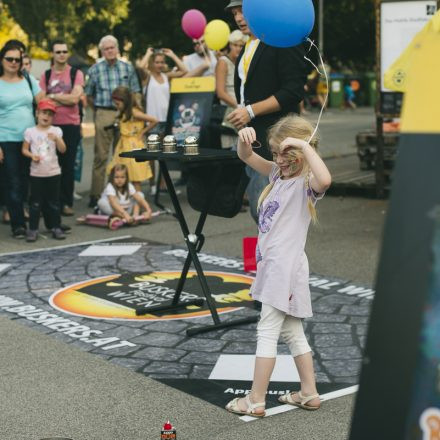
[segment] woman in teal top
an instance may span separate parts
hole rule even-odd
[[[23,208],[23,195],[26,183],[29,165],[27,160],[21,153],[24,130],[35,125],[33,110],[33,98],[37,103],[43,95],[37,82],[32,77],[24,78],[22,71],[22,49],[17,43],[6,43],[0,51],[0,177],[3,182],[6,206],[10,214],[13,237],[20,238],[24,237],[26,230]]]

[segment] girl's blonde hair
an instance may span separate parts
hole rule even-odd
[[[314,129],[313,125],[305,119],[297,115],[289,114],[281,119],[268,130],[268,142],[272,151],[278,150],[280,144],[288,137],[300,139],[307,141],[317,151],[319,138],[315,135],[312,140],[309,140],[313,133]],[[299,170],[301,175],[305,175],[305,182],[308,198],[308,207],[313,223],[317,223],[317,217],[316,210],[311,198],[310,177],[310,169],[307,163],[304,159],[304,155],[302,151],[295,148],[288,153],[288,157],[292,159],[299,159],[303,167]],[[261,205],[273,187],[274,182],[270,182],[262,192],[259,198],[257,206],[258,211]]]

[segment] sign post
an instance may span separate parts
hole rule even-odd
[[[378,197],[383,198],[385,194],[385,148],[383,125],[385,119],[400,118],[403,94],[386,88],[384,84],[384,73],[406,48],[410,42],[436,12],[437,0],[403,0],[399,1],[389,0],[376,0],[376,48],[377,82],[376,126],[377,140],[376,167],[376,193]]]

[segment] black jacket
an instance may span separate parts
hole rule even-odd
[[[299,109],[299,103],[304,99],[304,86],[306,82],[306,69],[304,57],[305,52],[302,45],[289,48],[276,48],[260,42],[250,64],[244,91],[245,105],[252,104],[266,99],[273,95],[281,106],[281,111],[257,117],[248,124],[255,128],[258,140],[263,144],[262,148],[254,151],[265,158],[272,159],[267,146],[267,129],[283,116],[293,112],[298,113]],[[240,102],[240,91],[241,81],[238,74],[238,68],[244,49],[236,61],[234,85],[237,102]]]

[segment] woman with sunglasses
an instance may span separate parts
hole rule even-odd
[[[29,169],[29,161],[21,153],[21,148],[24,138],[24,130],[35,125],[35,119],[33,109],[34,99],[37,104],[43,95],[38,84],[33,77],[29,77],[29,81],[22,74],[22,47],[13,41],[4,45],[0,52],[0,158],[1,162],[0,175],[3,181],[6,195],[6,205],[10,215],[10,222],[12,230],[12,235],[16,238],[25,238],[26,228],[23,207],[23,196]]]

